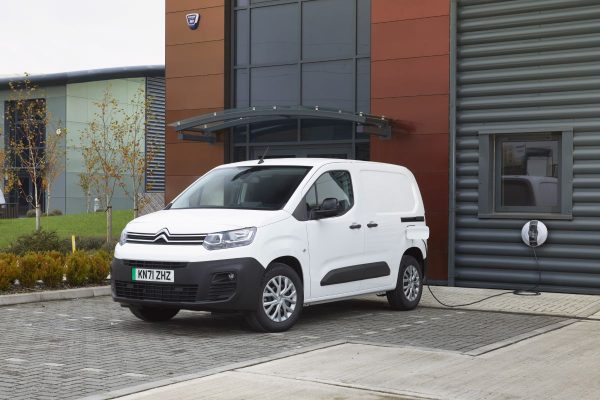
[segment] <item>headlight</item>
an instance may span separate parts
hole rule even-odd
[[[207,250],[212,250],[236,247],[249,245],[254,239],[257,229],[253,227],[236,230],[213,233],[207,235],[204,240],[203,245]]]
[[[119,243],[120,245],[124,245],[126,243],[127,237],[127,233],[126,229],[124,229],[121,234],[119,239]]]

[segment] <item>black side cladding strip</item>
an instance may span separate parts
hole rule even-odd
[[[371,263],[345,267],[329,271],[323,278],[320,283],[323,286],[350,282],[374,278],[386,276],[390,276],[390,268],[386,262],[374,262],[376,263]]]
[[[414,217],[403,217],[401,218],[401,222],[423,222],[425,221],[425,217],[423,216],[418,216]]]

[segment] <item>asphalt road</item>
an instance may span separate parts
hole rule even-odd
[[[249,331],[238,315],[182,312],[170,322],[159,324],[146,323],[138,320],[108,297],[27,304],[0,308],[0,399],[72,399],[186,374],[197,373],[214,368],[338,340],[395,345],[405,345],[466,352],[523,334],[564,320],[557,317],[474,311],[460,311],[420,307],[410,312],[393,312],[379,299],[349,301],[306,308],[299,323],[289,332],[274,334],[262,334]]]

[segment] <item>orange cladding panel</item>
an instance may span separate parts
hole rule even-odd
[[[183,119],[223,109],[225,105],[225,67],[226,63],[225,24],[225,0],[167,0],[166,7],[166,120],[167,124]],[[166,136],[166,201],[171,200],[198,177],[215,166],[224,163],[224,148],[223,143],[212,144],[180,141],[173,127],[167,127]],[[185,15],[190,12],[200,12],[200,23],[197,30],[192,30],[187,26]]]
[[[395,59],[383,61],[373,61],[371,66],[372,68],[372,87],[371,91],[372,99],[424,95],[441,94],[445,94],[449,93],[449,55],[438,56],[424,57],[405,59]]]
[[[437,55],[445,55],[449,53],[449,42],[438,40],[439,36],[446,35],[449,31],[449,21],[448,17],[443,16],[441,17],[434,17],[421,20],[408,20],[374,24],[372,30],[371,58],[375,61],[381,60],[410,58]],[[394,36],[395,40],[389,40],[387,39]]]
[[[449,18],[450,0],[372,0],[371,112],[401,122],[408,132],[395,131],[390,139],[372,138],[371,143],[371,160],[403,165],[413,171],[420,187],[426,209],[427,223],[431,230],[429,243],[428,268],[427,274],[430,279],[447,280],[448,231],[449,115]]]
[[[404,20],[415,20],[438,16],[449,16],[450,10],[450,0],[372,0],[372,22],[375,23]]]
[[[224,27],[225,15],[224,6],[204,9],[198,7],[197,10],[200,14],[200,20],[198,30],[192,30],[187,26],[186,17],[187,12],[175,12],[166,14],[166,44],[167,46],[210,41],[224,40],[225,34]],[[199,4],[203,1],[197,1]]]
[[[223,74],[224,68],[224,47],[221,41],[191,43],[182,45],[170,46],[166,47],[166,58],[170,61],[169,68],[169,77],[185,77],[198,75]],[[202,55],[200,56],[192,56],[194,55]]]
[[[377,113],[392,119],[406,122],[410,129],[410,133],[416,135],[435,133],[448,133],[449,97],[446,93],[440,95],[426,95],[405,97],[372,99],[372,107]]]

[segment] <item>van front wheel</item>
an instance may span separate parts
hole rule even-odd
[[[387,292],[387,299],[392,309],[399,310],[413,310],[418,304],[422,294],[423,285],[422,268],[419,262],[413,257],[409,255],[404,255],[401,262],[398,277],[397,284],[395,289]]]
[[[259,287],[258,300],[256,310],[247,314],[246,319],[251,328],[259,331],[276,332],[285,331],[295,324],[301,312],[303,305],[303,288],[301,280],[297,273],[293,269],[287,265],[282,263],[274,263],[266,272]]]

